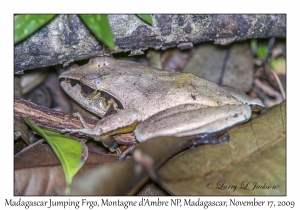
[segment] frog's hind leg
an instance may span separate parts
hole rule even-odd
[[[133,146],[129,146],[125,151],[123,151],[121,156],[119,157],[118,161],[121,162],[129,155],[131,155],[136,145],[131,145]]]
[[[249,106],[244,104],[232,105],[228,105],[195,109],[189,104],[185,105],[180,105],[182,109],[180,109],[177,111],[173,108],[162,111],[152,116],[139,124],[136,129],[135,134],[138,142],[146,141],[147,139],[159,136],[167,136],[186,137],[209,133],[210,134],[219,132],[229,128],[235,125],[245,122],[250,118],[251,114],[251,110]]]
[[[159,122],[161,121],[172,116],[182,113],[188,112],[188,111],[200,109],[209,107],[209,106],[201,104],[182,104],[159,112],[151,116],[142,122],[138,125],[135,131],[135,134],[137,141],[142,142],[147,140],[147,139],[160,135],[155,135],[159,130],[164,129],[168,129],[169,126],[167,122],[163,123]],[[174,119],[170,119],[172,124],[174,121]],[[157,125],[160,124],[162,125]]]
[[[73,133],[78,133],[79,135],[83,135],[96,136],[101,134],[102,132],[101,128],[97,128],[100,126],[97,127],[98,123],[95,127],[92,127],[87,124],[79,113],[74,113],[73,115],[79,119],[82,124],[84,128],[78,129],[65,129],[61,130],[61,133],[68,133],[66,132]]]

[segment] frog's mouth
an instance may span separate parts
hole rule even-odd
[[[81,83],[79,80],[67,78],[68,77],[60,77],[59,79],[61,86],[68,95],[83,107],[93,113],[102,117],[106,112],[109,108],[113,102],[118,106],[113,108],[121,109],[125,109],[122,103],[118,98],[106,91],[93,89],[93,88]]]

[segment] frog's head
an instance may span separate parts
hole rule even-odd
[[[113,99],[118,108],[123,108],[122,104],[116,97],[102,89],[102,78],[98,73],[101,67],[110,65],[108,64],[114,61],[114,58],[109,57],[92,58],[87,65],[72,69],[61,74],[59,78],[61,85],[65,92],[73,99],[86,109],[97,115],[102,117],[108,109]]]

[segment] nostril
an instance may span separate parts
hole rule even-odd
[[[60,83],[66,79],[63,77],[61,78],[59,78],[59,83]]]
[[[72,79],[63,77],[59,78],[59,80],[60,84],[62,81],[67,81],[65,82],[70,83],[71,86],[73,87],[80,82],[77,80]]]

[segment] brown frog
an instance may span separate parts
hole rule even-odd
[[[81,121],[84,127],[83,129],[66,129],[61,132],[81,133],[91,136],[96,140],[102,141],[112,135],[134,131],[136,136],[137,141],[141,142],[153,137],[160,136],[189,136],[219,132],[223,130],[241,123],[248,121],[252,112],[261,110],[264,106],[260,99],[255,98],[251,98],[244,93],[232,88],[223,88],[212,82],[200,78],[192,74],[161,70],[139,64],[135,62],[116,60],[111,57],[98,57],[90,60],[88,64],[82,66],[65,72],[60,75],[61,85],[65,92],[83,107],[93,113],[101,117],[112,110],[115,110],[113,114],[103,118],[95,127],[89,127],[84,121],[80,115],[76,114]],[[113,150],[118,147],[115,145],[109,148]]]

